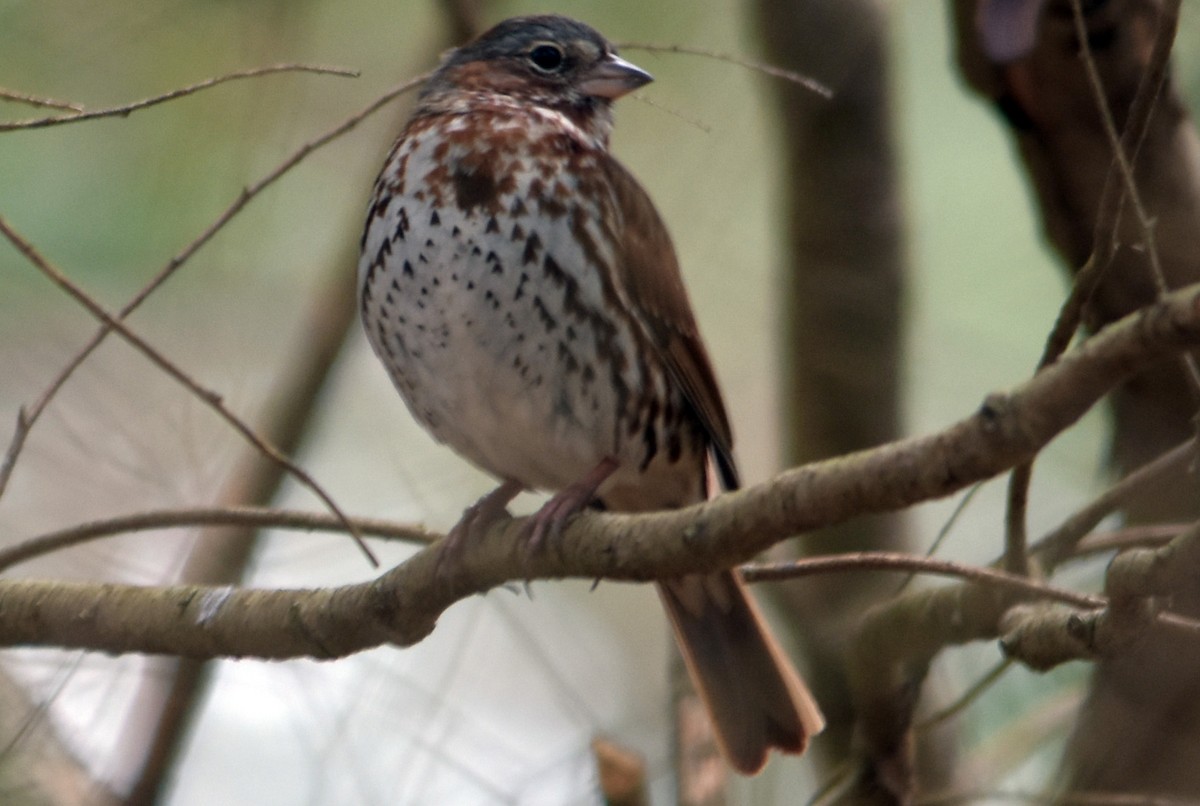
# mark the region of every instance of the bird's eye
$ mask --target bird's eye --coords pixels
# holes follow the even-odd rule
[[[528,54],[529,61],[541,72],[550,73],[557,71],[564,65],[565,55],[561,47],[551,43],[542,43],[533,47]]]

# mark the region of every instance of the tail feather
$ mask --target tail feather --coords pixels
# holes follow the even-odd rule
[[[756,774],[765,764],[771,747],[790,753],[803,753],[810,738],[824,728],[824,719],[817,704],[767,628],[759,609],[734,571],[727,571],[715,574],[690,576],[660,582],[658,587],[689,673],[713,720],[717,741],[730,764],[744,774]]]

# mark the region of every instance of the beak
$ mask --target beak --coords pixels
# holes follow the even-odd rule
[[[651,82],[654,78],[647,72],[614,54],[610,53],[585,74],[578,86],[586,95],[614,100]]]

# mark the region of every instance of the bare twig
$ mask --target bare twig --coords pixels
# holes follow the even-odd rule
[[[1170,0],[1163,10],[1164,16],[1174,12],[1175,24],[1166,16],[1156,38],[1150,58],[1129,111],[1124,131],[1114,152],[1113,163],[1101,193],[1093,232],[1091,256],[1077,273],[1068,299],[1064,304],[1044,348],[1038,367],[1049,364],[1065,351],[1081,322],[1083,311],[1111,262],[1115,250],[1117,225],[1129,186],[1123,179],[1128,174],[1120,169],[1119,160],[1131,166],[1136,161],[1166,76],[1178,14],[1179,0]],[[1085,68],[1090,62],[1089,76],[1096,72],[1085,32],[1081,39]],[[1107,128],[1114,126],[1102,88],[1097,99]]]
[[[627,50],[641,50],[649,52],[682,54],[699,56],[732,64],[776,78],[799,85],[826,99],[833,97],[833,91],[815,79],[796,72],[766,63],[729,54],[721,53],[705,49],[678,45],[668,45],[648,43],[620,43],[619,48]]]
[[[278,464],[312,492],[342,521],[361,550],[374,567],[378,567],[378,561],[357,530],[328,493],[304,470],[262,438],[246,423],[225,406],[220,395],[200,384],[105,309],[42,255],[0,216],[0,232],[38,269],[98,319],[121,336],[161,370],[182,385],[215,412],[265,456]]]
[[[1163,6],[1159,20],[1159,28],[1149,66],[1140,84],[1138,98],[1130,112],[1125,135],[1119,135],[1092,52],[1081,0],[1071,0],[1073,18],[1084,67],[1106,136],[1112,149],[1115,174],[1119,179],[1123,198],[1118,205],[1127,200],[1134,209],[1143,236],[1151,268],[1152,279],[1160,295],[1169,291],[1157,248],[1154,222],[1145,209],[1133,172],[1133,161],[1146,131],[1166,74],[1166,69],[1178,26],[1180,0],[1168,0]],[[1114,218],[1113,228],[1096,234],[1111,241],[1116,230]]]
[[[0,572],[26,561],[63,549],[99,539],[141,531],[208,526],[240,526],[258,529],[269,528],[343,533],[346,527],[341,519],[326,513],[305,512],[246,506],[222,508],[188,508],[148,511],[83,523],[33,537],[0,549]],[[439,536],[419,526],[377,519],[356,517],[349,520],[362,535],[422,544],[430,543]]]
[[[4,100],[27,104],[31,106],[58,109],[77,113],[81,113],[85,111],[84,107],[77,104],[34,95],[22,92],[0,88],[0,100]]]
[[[134,112],[157,105],[235,80],[255,77],[282,72],[302,72],[349,77],[358,77],[360,72],[347,68],[301,64],[279,64],[238,71],[209,79],[155,96],[119,106],[87,111],[81,107],[53,102],[39,104],[75,110],[73,114],[6,122],[0,122],[0,132],[40,128],[110,117],[125,117]]]
[[[1103,189],[1098,209],[1091,257],[1077,274],[1068,299],[1064,304],[1048,338],[1038,367],[1043,367],[1054,361],[1066,348],[1082,320],[1083,311],[1111,262],[1115,249],[1115,234],[1123,202],[1127,197],[1134,206],[1151,261],[1153,278],[1161,296],[1167,289],[1156,245],[1153,221],[1144,210],[1134,178],[1132,166],[1149,127],[1151,117],[1164,82],[1178,24],[1179,0],[1168,0],[1161,11],[1160,24],[1148,65],[1128,114],[1123,134],[1119,136],[1091,50],[1081,0],[1071,0],[1076,36],[1080,44],[1082,61],[1113,152],[1113,167]],[[1027,502],[1033,459],[1013,469],[1009,482],[1006,521],[1005,567],[1014,572],[1027,572]],[[1182,357],[1194,387],[1200,388],[1200,373],[1193,358],[1186,355]]]
[[[1074,513],[1058,527],[1029,548],[1030,552],[1036,554],[1045,572],[1050,574],[1063,559],[1072,554],[1078,543],[1106,517],[1127,504],[1134,497],[1152,489],[1169,477],[1185,469],[1197,457],[1197,443],[1195,439],[1189,439],[1127,475],[1085,506]]]
[[[931,557],[937,553],[959,519],[975,496],[983,486],[983,481],[973,486],[962,496],[928,548],[924,552],[923,556]],[[892,595],[897,596],[903,593],[908,586],[912,583],[916,576],[915,572],[906,575]]]
[[[995,664],[992,669],[969,688],[955,701],[949,704],[937,712],[928,716],[915,724],[914,729],[918,731],[926,730],[935,726],[956,716],[975,702],[1011,668],[1014,663],[1013,658],[1005,657]]]
[[[167,262],[143,288],[118,311],[116,319],[124,319],[230,222],[248,203],[313,152],[353,129],[365,119],[396,98],[420,84],[429,76],[425,73],[388,90],[361,110],[318,137],[304,144],[260,180],[244,189],[238,196],[204,231]],[[0,498],[2,498],[28,434],[49,403],[74,372],[109,334],[112,328],[103,323],[85,345],[73,356],[32,405],[21,408],[13,436],[0,463]]]
[[[988,584],[996,588],[1024,595],[1056,601],[1087,609],[1094,609],[1104,606],[1104,597],[1054,587],[1003,571],[949,561],[890,552],[863,552],[772,563],[750,564],[741,569],[747,582],[776,581],[826,573],[870,570],[885,571],[906,571],[923,574],[954,577],[969,581]]]
[[[1169,542],[1180,534],[1189,525],[1181,523],[1157,523],[1131,526],[1109,532],[1093,533],[1079,542],[1072,555],[1072,559],[1088,557],[1107,552],[1127,550],[1132,548],[1159,547]]]

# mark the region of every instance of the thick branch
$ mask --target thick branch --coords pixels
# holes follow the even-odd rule
[[[1106,329],[1008,395],[992,394],[980,411],[939,433],[789,470],[768,482],[679,511],[639,515],[590,514],[572,521],[557,544],[533,556],[526,551],[521,521],[501,522],[453,567],[438,572],[436,545],[372,581],[333,589],[260,591],[192,586],[148,587],[26,581],[0,582],[0,645],[58,646],[109,651],[169,653],[197,657],[337,657],[383,643],[412,644],[429,634],[441,612],[459,599],[519,579],[574,577],[642,580],[729,567],[791,535],[869,512],[888,511],[949,494],[1028,458],[1079,417],[1109,389],[1146,362],[1200,342],[1200,287],[1191,286]]]

